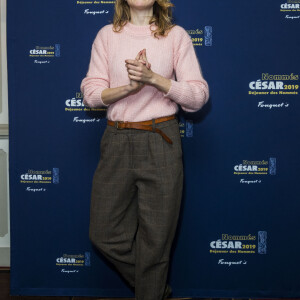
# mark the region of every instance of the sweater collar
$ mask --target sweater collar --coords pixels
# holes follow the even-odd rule
[[[142,25],[137,25],[133,24],[128,21],[127,22],[124,26],[125,31],[131,35],[136,36],[150,36],[152,32],[151,33],[151,28],[152,30],[156,29],[157,25],[156,27],[155,22],[150,23],[152,24]]]

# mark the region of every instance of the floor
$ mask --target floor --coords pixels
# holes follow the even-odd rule
[[[10,273],[9,269],[1,268],[0,271],[0,300],[95,300],[99,299],[104,300],[122,300],[135,299],[133,298],[107,298],[87,297],[64,296],[62,297],[52,296],[10,296],[9,293]],[[201,298],[199,299],[208,300],[234,300],[234,298]],[[183,299],[187,300],[188,299],[193,299],[191,298],[169,298],[179,300]],[[254,300],[252,299],[246,299],[238,298],[238,300]],[[254,299],[257,300],[273,300],[271,299]],[[293,299],[289,299],[291,300],[296,300],[295,298]],[[197,298],[192,298],[195,299]]]

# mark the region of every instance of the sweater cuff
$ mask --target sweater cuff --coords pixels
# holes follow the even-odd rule
[[[106,104],[104,103],[102,98],[101,95],[104,89],[105,91],[106,87],[103,87],[99,88],[99,99],[98,97],[100,105],[104,107],[108,107],[109,105],[110,104]]]
[[[96,107],[108,107],[109,105],[110,104],[105,104],[102,99],[101,95],[103,90],[107,88],[105,87],[100,87],[93,91],[92,95],[89,96],[84,99],[83,103],[89,107],[95,108]]]
[[[177,100],[181,98],[182,94],[182,88],[180,84],[176,81],[172,79],[170,79],[171,81],[171,86],[168,92],[169,93],[163,93],[163,96],[171,99],[177,102]]]

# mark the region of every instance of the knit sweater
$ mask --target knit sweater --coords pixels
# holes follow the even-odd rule
[[[107,107],[107,119],[114,121],[142,121],[178,113],[178,104],[185,112],[194,112],[202,108],[209,98],[209,86],[203,77],[200,64],[197,58],[191,37],[184,28],[178,25],[174,26],[166,37],[155,38],[151,33],[151,29],[157,28],[154,23],[140,26],[127,22],[120,33],[112,31],[112,24],[105,25],[98,32],[93,42],[89,66],[86,76],[82,81],[80,87],[83,97],[83,105],[93,108]],[[146,84],[140,91],[125,97],[111,104],[103,104],[101,94],[104,89],[127,85],[130,81],[124,59],[135,59],[139,51],[145,48],[148,61],[151,65],[151,71],[171,80],[171,87],[167,93],[162,92],[152,85]]]

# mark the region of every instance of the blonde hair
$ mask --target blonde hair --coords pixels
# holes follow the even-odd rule
[[[157,27],[156,31],[151,29],[152,33],[154,33],[154,37],[158,38],[157,35],[166,36],[169,32],[176,24],[172,23],[172,12],[171,7],[174,7],[174,4],[171,3],[170,0],[155,0],[153,7],[153,15],[149,21],[150,25],[153,21]],[[130,13],[130,8],[126,0],[116,0],[115,2],[113,22],[113,32],[120,32],[122,29],[131,18]]]

